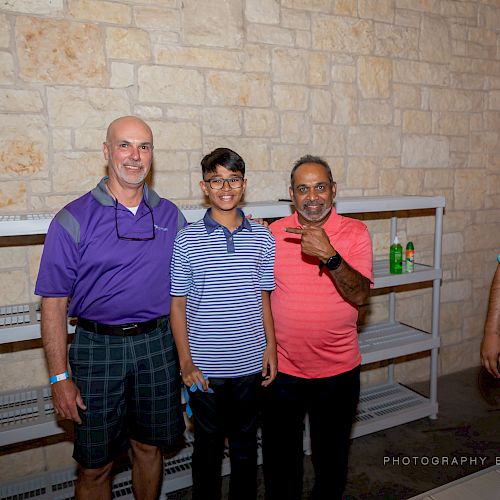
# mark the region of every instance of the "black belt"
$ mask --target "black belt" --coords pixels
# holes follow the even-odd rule
[[[109,325],[89,320],[79,317],[77,323],[77,325],[81,327],[85,330],[93,332],[98,334],[120,336],[131,336],[150,333],[157,328],[160,324],[167,316],[161,316],[161,317],[151,320],[143,322],[118,325]]]

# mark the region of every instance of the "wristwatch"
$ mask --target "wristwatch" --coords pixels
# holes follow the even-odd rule
[[[321,260],[320,263],[320,269],[324,266],[326,266],[329,270],[333,271],[337,269],[341,264],[343,260],[340,254],[338,252],[333,256],[329,257],[328,259],[324,264]]]

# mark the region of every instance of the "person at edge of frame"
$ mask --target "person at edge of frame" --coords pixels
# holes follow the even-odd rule
[[[221,471],[225,436],[228,440],[231,471],[228,497],[233,500],[255,500],[257,493],[257,429],[262,387],[267,387],[275,377],[277,369],[275,341],[269,294],[275,287],[273,273],[275,249],[274,238],[263,225],[247,218],[238,206],[246,187],[245,164],[239,154],[227,148],[217,148],[201,160],[203,179],[199,185],[211,204],[203,219],[180,231],[175,242],[172,263],[172,329],[179,354],[182,377],[194,419],[194,449],[192,457],[193,500],[215,500],[221,498]]]
[[[135,498],[142,500],[156,499],[160,492],[163,475],[162,446],[177,446],[184,430],[180,394],[181,386],[178,361],[169,324],[170,302],[170,262],[176,232],[187,224],[178,207],[160,196],[144,182],[151,168],[153,156],[153,136],[150,127],[141,119],[131,116],[122,116],[109,125],[103,147],[108,173],[91,191],[65,206],[52,221],[46,237],[35,293],[42,296],[41,323],[42,340],[48,363],[54,409],[60,417],[74,421],[75,437],[73,458],[79,463],[75,491],[76,499],[106,500],[112,498],[111,483],[112,466],[117,456],[130,447],[132,460],[132,485]],[[74,339],[67,354],[67,315],[78,318]]]
[[[298,500],[302,498],[303,476],[303,425],[306,411],[309,417],[312,457],[315,479],[311,498],[315,500],[340,500],[346,484],[351,429],[359,398],[361,357],[359,349],[357,327],[358,307],[367,300],[372,279],[372,245],[366,225],[360,221],[338,215],[334,207],[336,188],[329,164],[320,157],[308,155],[299,159],[292,167],[289,192],[296,212],[271,224],[270,229],[276,239],[275,288],[270,298],[275,327],[278,357],[278,375],[266,392],[263,407],[263,456],[266,498],[270,500]]]

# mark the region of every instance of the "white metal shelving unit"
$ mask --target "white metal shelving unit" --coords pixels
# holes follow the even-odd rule
[[[444,197],[411,196],[389,197],[367,197],[337,198],[336,203],[337,212],[345,215],[383,212],[391,219],[390,240],[394,239],[397,229],[398,212],[417,210],[434,210],[435,226],[433,266],[416,263],[414,272],[393,276],[389,272],[387,259],[374,262],[374,289],[390,288],[388,320],[382,324],[370,325],[360,331],[359,340],[364,365],[426,351],[431,351],[430,396],[426,398],[398,384],[394,379],[394,368],[390,363],[388,380],[384,384],[362,389],[353,438],[424,417],[435,418],[438,410],[437,395],[437,370],[439,341],[439,305],[440,297],[442,222],[445,203]],[[54,417],[49,387],[45,386],[17,392],[0,394],[0,446],[54,435],[66,431]],[[432,281],[432,320],[431,332],[427,333],[396,321],[396,290],[397,286]],[[34,303],[0,307],[0,343],[11,343],[39,338],[39,305]],[[0,216],[0,237],[39,235],[45,235],[54,213]],[[190,464],[191,446],[188,441],[188,446],[174,458],[165,462],[165,478],[169,480],[162,493],[189,486],[191,474]],[[277,218],[289,215],[292,209],[289,202],[250,203],[242,207],[246,213],[251,213],[254,217]],[[205,212],[205,207],[194,205],[180,207],[189,223],[199,220]],[[131,481],[126,472],[114,482],[120,497],[129,498],[126,485]],[[61,477],[51,472],[52,482],[72,485],[73,477],[70,471],[63,471]],[[50,486],[39,487],[34,485],[29,494],[36,498],[45,498],[42,494],[49,494]],[[7,485],[10,492],[25,490],[21,483]],[[0,486],[0,499],[7,497],[7,490]],[[47,496],[46,498],[71,498],[61,492],[61,496]],[[37,478],[36,484],[44,483],[45,479]],[[306,432],[305,445],[307,451],[308,441]],[[224,472],[229,471],[225,463]],[[38,497],[34,492],[40,490]]]

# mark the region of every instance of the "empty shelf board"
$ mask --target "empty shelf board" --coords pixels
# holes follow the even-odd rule
[[[433,403],[427,398],[399,384],[385,384],[367,388],[361,390],[360,401],[352,434],[353,438],[426,417],[437,413],[438,409],[437,403]]]
[[[413,283],[418,283],[441,278],[441,270],[427,265],[415,263],[414,272],[409,273],[405,272],[398,274],[391,274],[389,271],[389,259],[374,261],[373,267],[374,279],[374,288],[376,289]]]
[[[362,358],[362,364],[367,364],[424,351],[439,347],[440,340],[425,332],[411,327],[401,323],[387,323],[367,326],[366,328],[361,329],[358,337]]]

